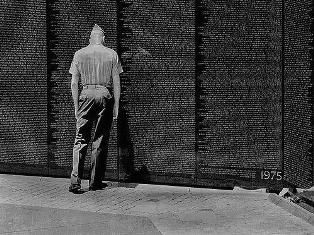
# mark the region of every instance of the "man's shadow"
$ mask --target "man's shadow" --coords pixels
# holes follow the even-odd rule
[[[136,169],[134,161],[135,161],[134,146],[133,148],[132,137],[130,131],[130,125],[129,127],[128,117],[127,113],[122,106],[119,111],[119,114],[117,122],[117,131],[118,153],[118,182],[135,183],[146,183],[150,181],[150,177],[149,172],[146,166],[142,165],[139,169]]]

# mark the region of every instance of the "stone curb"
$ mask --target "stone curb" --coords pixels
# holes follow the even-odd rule
[[[278,206],[287,211],[293,215],[302,219],[314,226],[314,214],[308,211],[294,203],[276,194],[272,193],[270,195],[269,193],[268,200],[270,201],[274,204]]]
[[[225,192],[232,193],[266,193],[266,188],[257,189],[253,190],[244,189],[239,187],[234,187],[234,189],[230,190],[226,190],[210,188],[201,188],[195,187],[177,186],[166,185],[150,184],[134,184],[136,185],[135,189],[140,190],[150,190],[151,192],[156,191],[161,192],[182,193],[205,193],[218,192],[216,193],[222,192],[227,193]],[[121,183],[113,183],[111,182],[112,185],[118,185]],[[125,183],[126,185],[131,183]]]

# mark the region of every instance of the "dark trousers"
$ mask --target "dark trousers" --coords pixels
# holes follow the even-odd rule
[[[101,183],[105,170],[108,150],[108,145],[113,116],[113,99],[107,89],[107,88],[99,86],[92,88],[84,88],[81,93],[79,99],[79,106],[77,116],[76,131],[76,135],[73,150],[73,169],[71,175],[71,185],[80,185],[82,176],[83,178],[84,163],[89,141],[90,141],[93,122],[96,121],[95,131],[92,146],[91,164],[90,181],[89,185],[94,186]]]

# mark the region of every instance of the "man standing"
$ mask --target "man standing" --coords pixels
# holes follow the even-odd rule
[[[105,170],[108,148],[109,137],[113,118],[116,119],[118,115],[120,94],[120,81],[119,74],[123,71],[117,53],[113,50],[104,46],[104,32],[96,23],[91,32],[89,45],[75,52],[71,67],[69,71],[72,75],[71,85],[72,95],[74,103],[76,122],[76,135],[73,150],[73,167],[71,175],[71,184],[69,188],[69,192],[78,193],[81,187],[81,179],[83,175],[84,163],[88,145],[90,140],[93,120],[96,120],[96,126],[92,145],[91,168],[89,186],[89,190],[95,190],[103,188],[102,179]],[[82,92],[79,94],[78,88],[79,80],[83,86]]]

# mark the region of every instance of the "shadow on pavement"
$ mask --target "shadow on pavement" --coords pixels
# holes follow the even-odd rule
[[[103,214],[92,212],[73,210],[49,208],[34,206],[30,206],[7,204],[0,204],[0,234],[85,234],[154,234],[159,235],[161,234],[154,225],[148,218],[137,216],[110,214],[108,213]]]

